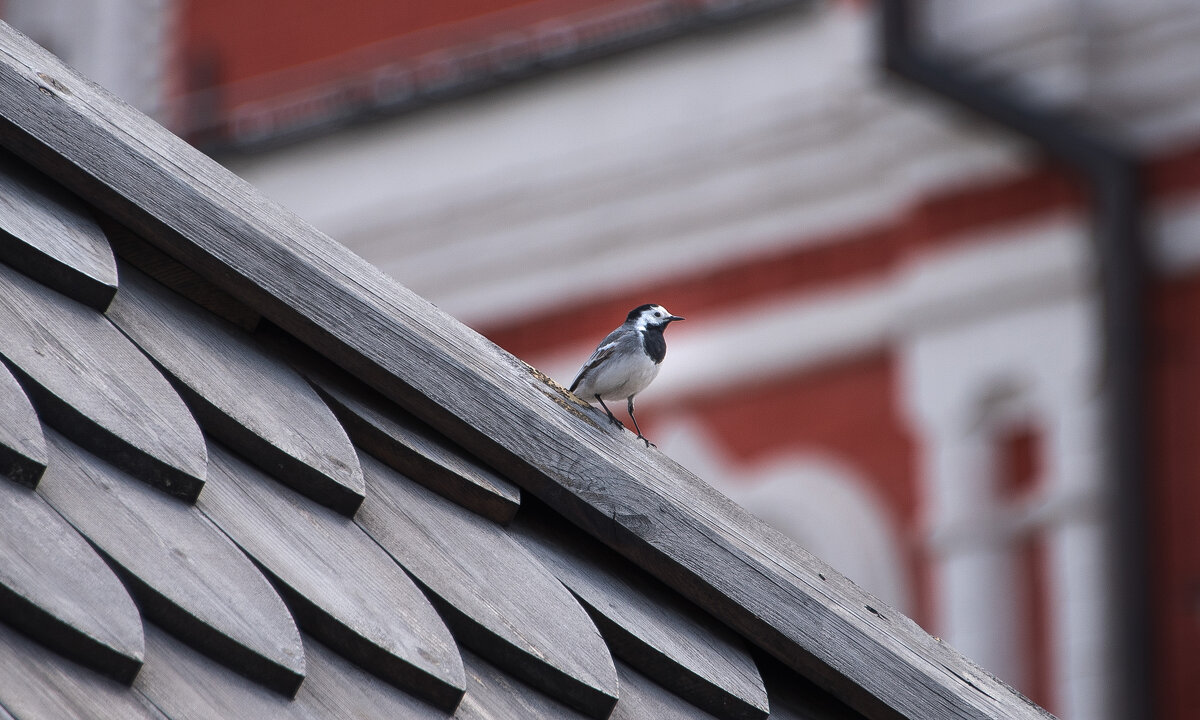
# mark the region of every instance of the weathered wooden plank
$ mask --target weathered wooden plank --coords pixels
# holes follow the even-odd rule
[[[278,484],[219,446],[210,446],[210,482],[197,505],[269,574],[288,604],[301,628],[374,674],[445,709],[453,709],[463,694],[463,671],[456,644],[441,618],[401,568],[349,519]]]
[[[565,522],[552,523],[544,510],[540,518],[528,507],[511,527],[511,533],[566,585],[580,600],[602,632],[614,656],[696,706],[718,717],[760,720],[769,714],[767,692],[755,663],[741,638],[645,573],[632,567],[609,550]]]
[[[363,479],[355,451],[339,421],[310,385],[285,363],[261,349],[246,332],[187,301],[128,265],[121,265],[122,286],[106,315],[151,357],[172,380],[204,431],[284,484],[344,514],[352,515],[363,500]]]
[[[136,598],[144,616],[221,663],[283,694],[294,695],[305,675],[299,632],[281,598],[249,559],[194,506],[158,492],[78,448],[64,438],[49,431],[51,465],[37,491],[109,560]]]
[[[595,422],[575,397],[419,298],[138,113],[8,28],[0,28],[0,142],[139,234],[351,372],[551,506],[799,672],[816,679],[871,718],[1047,718],[1045,712],[722,496],[669,458]]]
[[[32,489],[0,481],[0,619],[61,654],[120,681],[129,683],[142,665],[143,643],[141,618],[131,598],[111,570],[81,536]]]
[[[166,720],[163,715],[134,690],[109,678],[72,662],[0,623],[0,718],[14,717],[18,720],[58,720],[84,718],[91,720]]]
[[[424,424],[374,392],[313,372],[304,372],[325,399],[356,444],[388,465],[443,496],[485,517],[500,523],[510,522],[520,505],[520,490]]]
[[[46,467],[47,457],[46,447],[41,425],[31,404],[15,377],[0,362],[0,415],[5,419],[0,425],[0,476],[32,488],[36,486]]]
[[[205,449],[199,428],[177,394],[143,354],[99,313],[56,293],[6,266],[0,264],[0,351],[44,421],[87,449],[161,489],[187,499],[194,499],[203,485],[206,469]]]
[[[412,481],[364,453],[361,460],[372,501],[361,509],[356,521],[430,592],[460,642],[506,671],[593,717],[606,718],[617,698],[617,680],[608,648],[586,613],[559,581],[498,525],[476,515]]]
[[[118,277],[112,251],[103,232],[91,215],[90,211],[80,200],[9,152],[0,150],[0,260],[71,298],[102,312],[116,292]]]

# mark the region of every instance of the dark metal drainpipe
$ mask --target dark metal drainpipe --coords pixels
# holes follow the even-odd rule
[[[1111,496],[1114,523],[1115,607],[1113,632],[1118,635],[1117,671],[1123,683],[1113,717],[1144,720],[1154,717],[1152,636],[1148,520],[1148,408],[1146,350],[1149,339],[1145,318],[1146,263],[1140,233],[1142,201],[1136,161],[1122,146],[1079,122],[1034,106],[1013,94],[966,74],[959,65],[921,50],[915,36],[914,3],[909,0],[882,0],[882,45],[884,66],[894,75],[936,93],[1038,143],[1048,155],[1071,166],[1082,175],[1089,188],[1102,303],[1106,384],[1106,415],[1104,431],[1114,491]]]

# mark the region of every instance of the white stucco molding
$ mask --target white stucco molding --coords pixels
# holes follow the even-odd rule
[[[895,516],[866,480],[840,460],[821,453],[786,451],[749,465],[733,462],[722,454],[719,441],[685,418],[675,418],[655,436],[663,450],[754,514],[765,520],[869,591],[906,614],[913,611],[911,580],[913,573],[907,563]]]

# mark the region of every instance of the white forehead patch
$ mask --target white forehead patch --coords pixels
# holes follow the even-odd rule
[[[645,329],[649,325],[656,324],[663,318],[670,316],[670,314],[662,305],[653,305],[645,310],[639,315],[636,325],[639,330]]]

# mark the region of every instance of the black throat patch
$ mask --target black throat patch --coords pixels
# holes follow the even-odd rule
[[[665,357],[666,351],[666,345],[663,333],[663,326],[649,326],[642,332],[643,342],[643,346],[646,353],[655,364],[661,363]]]

